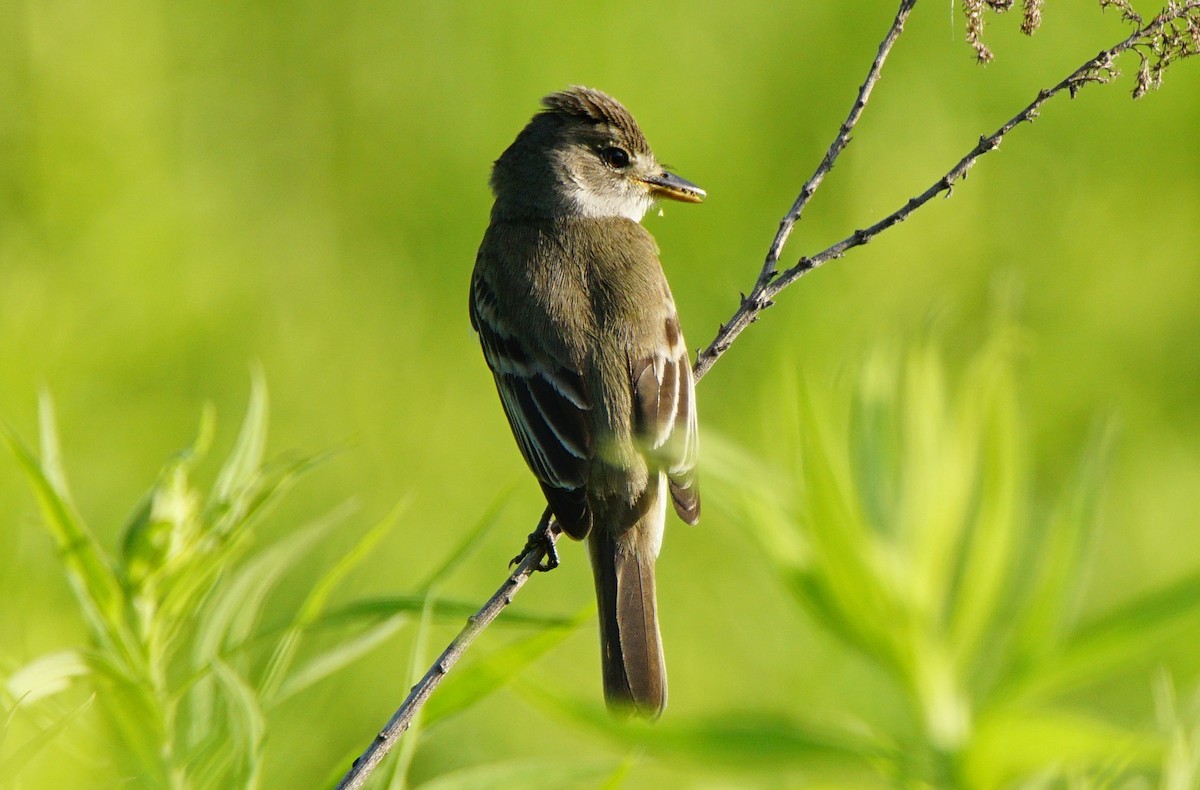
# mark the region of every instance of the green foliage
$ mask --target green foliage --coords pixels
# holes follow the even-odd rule
[[[242,651],[219,656],[254,687],[311,590],[313,580],[402,498],[405,516],[303,635],[266,712],[264,786],[307,787],[345,767],[404,695],[405,666],[433,566],[464,543],[498,491],[513,490],[509,509],[433,601],[432,653],[496,586],[543,505],[508,430],[465,312],[466,283],[489,210],[488,169],[546,93],[576,82],[611,91],[634,111],[659,155],[709,192],[708,202],[649,215],[691,349],[706,345],[752,283],[772,233],[843,120],[896,5],[867,0],[791,3],[556,3],[371,2],[293,3],[0,0],[0,413],[37,449],[33,392],[43,381],[54,393],[74,499],[113,569],[130,556],[130,582],[168,594],[154,564],[195,537],[171,532],[191,488],[207,496],[241,414],[247,358],[260,360],[271,381],[271,447],[347,448],[285,497],[215,581],[199,568],[173,584],[227,585],[277,534],[345,515],[335,504],[352,495],[363,516],[319,532],[300,567],[280,574]],[[412,784],[483,765],[571,762],[609,765],[628,788],[806,785],[808,758],[786,762],[788,742],[842,744],[852,717],[849,764],[919,727],[892,675],[806,612],[739,530],[744,511],[724,506],[716,436],[729,436],[787,486],[795,485],[775,456],[799,417],[778,379],[780,356],[801,355],[813,412],[831,445],[846,441],[846,420],[817,400],[877,339],[912,336],[936,313],[944,323],[947,366],[956,370],[987,328],[985,304],[998,279],[1021,288],[1023,505],[1035,526],[1048,524],[1052,491],[1066,492],[1094,413],[1116,414],[1123,428],[1102,475],[1104,530],[1052,531],[1050,555],[1087,558],[1044,567],[1028,596],[1074,601],[1026,614],[1021,638],[1042,658],[1005,676],[1006,688],[1111,722],[1149,725],[1149,677],[1159,663],[1180,681],[1181,732],[1194,732],[1185,700],[1200,663],[1192,628],[1174,615],[1198,596],[1196,491],[1200,488],[1200,222],[1198,60],[1177,63],[1160,91],[1130,103],[1139,58],[1126,55],[1120,81],[1047,106],[943,199],[786,292],[704,380],[699,396],[705,517],[699,529],[669,528],[659,582],[672,702],[658,728],[680,748],[651,752],[510,693],[527,685],[601,709],[593,623],[559,632],[593,597],[582,548],[563,546],[563,569],[536,579],[435,694],[409,774]],[[903,205],[1000,123],[1079,63],[1129,33],[1119,14],[1087,4],[1047,4],[1043,27],[1026,41],[1011,14],[984,31],[997,60],[977,69],[948,5],[918,3],[848,148],[798,225],[782,262],[790,263]],[[0,784],[55,788],[124,781],[125,749],[83,648],[98,656],[104,589],[82,611],[61,570],[96,564],[85,541],[58,556],[13,454],[0,451]],[[158,523],[126,550],[122,522],[169,452],[191,433],[205,397],[223,418],[212,430],[210,459],[160,483]],[[809,549],[794,503],[764,510],[753,531],[800,568]],[[482,702],[453,687],[494,655],[551,632],[562,640],[525,670],[501,664],[481,674]],[[854,492],[875,524],[898,494],[894,478],[856,471]],[[211,671],[191,680],[231,727],[236,690]],[[173,684],[194,664],[197,633],[184,627],[171,644]],[[875,455],[845,448],[853,469],[896,468],[899,444],[889,438]],[[761,730],[775,756],[754,774],[754,750],[733,748]],[[1162,625],[1154,647],[1132,636],[1144,617]],[[238,747],[253,736],[252,717],[241,713]],[[444,694],[460,713],[432,716]],[[1164,2],[1135,2],[1148,19]]]
[[[71,501],[49,396],[42,395],[40,457],[6,427],[3,432],[37,497],[43,526],[54,540],[91,640],[90,646],[44,656],[9,675],[5,689],[12,703],[23,708],[47,705],[74,684],[92,688],[115,732],[122,770],[152,786],[254,786],[260,773],[265,732],[265,711],[278,702],[273,673],[261,671],[259,654],[265,646],[274,666],[299,632],[307,629],[320,609],[308,610],[294,627],[258,645],[261,613],[269,592],[325,532],[344,518],[344,510],[296,531],[255,554],[253,529],[279,498],[319,459],[306,458],[264,464],[268,401],[261,377],[256,377],[242,430],[211,491],[204,493],[191,482],[194,470],[209,448],[213,425],[212,411],[205,411],[196,443],[169,460],[125,527],[120,555],[110,557]],[[391,627],[391,622],[363,618],[355,626],[368,635]],[[330,672],[347,663],[325,659]]]
[[[876,354],[861,368],[848,411],[817,406],[811,393],[790,389],[796,410],[777,415],[778,437],[794,450],[786,473],[773,472],[727,443],[708,441],[709,472],[721,479],[722,503],[760,546],[790,596],[826,632],[876,666],[908,707],[908,723],[898,729],[882,721],[862,721],[859,728],[871,733],[871,756],[879,780],[961,787],[999,787],[1037,777],[1160,775],[1164,787],[1176,785],[1168,776],[1185,770],[1165,767],[1191,758],[1168,756],[1168,740],[1144,725],[1131,727],[1069,701],[1070,693],[1153,663],[1166,640],[1184,638],[1200,624],[1199,575],[1139,595],[1080,622],[1078,600],[1086,593],[1088,547],[1095,538],[1098,503],[1105,486],[1112,431],[1103,427],[1085,451],[1076,476],[1056,498],[1043,502],[1035,481],[1015,394],[1012,365],[1015,330],[1003,327],[953,388],[931,342],[914,347],[900,358]],[[1176,726],[1172,756],[1188,741]]]
[[[263,546],[255,547],[255,528],[290,487],[321,460],[320,456],[266,462],[267,396],[262,377],[256,375],[241,432],[208,493],[199,490],[192,478],[210,446],[214,419],[206,409],[196,441],[169,461],[126,525],[120,555],[111,558],[73,505],[61,457],[50,397],[42,396],[40,453],[34,454],[9,427],[0,427],[37,497],[42,524],[57,546],[62,567],[88,629],[91,645],[44,655],[7,674],[1,697],[8,712],[2,736],[17,715],[50,720],[0,760],[0,781],[12,780],[45,746],[69,728],[96,699],[114,733],[119,770],[145,786],[204,788],[261,786],[269,713],[298,693],[357,661],[419,615],[418,643],[410,672],[420,666],[433,619],[461,619],[476,608],[469,603],[441,600],[433,591],[458,567],[495,523],[501,507],[496,504],[416,595],[330,605],[335,590],[371,555],[405,510],[402,504],[369,530],[339,560],[312,581],[307,596],[288,613],[283,628],[263,627],[264,607],[281,582],[335,528],[344,524],[351,509],[345,505]],[[498,688],[524,665],[558,643],[579,621],[517,614],[507,620],[548,629],[465,672],[447,696],[436,718],[449,718]],[[331,629],[337,638],[299,660],[302,642]],[[58,700],[77,686],[91,691],[74,708]]]
[[[782,387],[790,406],[775,415],[774,433],[790,459],[776,468],[710,435],[706,446],[717,506],[746,526],[789,598],[820,630],[876,667],[908,710],[903,722],[831,714],[832,721],[757,711],[668,719],[654,726],[613,720],[595,700],[580,704],[527,681],[523,672],[591,619],[591,607],[572,618],[514,614],[507,622],[534,624],[538,629],[497,649],[478,649],[445,683],[406,735],[377,786],[406,787],[426,734],[475,709],[503,687],[623,752],[725,773],[794,775],[837,785],[1040,786],[1061,780],[1083,787],[1142,776],[1173,790],[1191,786],[1200,771],[1197,713],[1179,705],[1166,674],[1154,687],[1159,726],[1130,725],[1072,700],[1072,694],[1149,665],[1168,640],[1183,638],[1200,624],[1200,577],[1187,576],[1084,618],[1079,614],[1112,443],[1111,428],[1099,428],[1062,493],[1048,498],[1036,489],[1013,382],[1014,329],[1003,327],[952,386],[940,353],[927,341],[900,355],[874,354],[856,377],[848,411],[829,408],[791,382]],[[191,481],[211,442],[213,418],[206,410],[197,441],[169,461],[125,528],[121,554],[111,558],[71,502],[49,397],[42,397],[40,453],[35,454],[7,427],[3,435],[26,474],[90,635],[90,646],[46,654],[6,675],[4,734],[18,714],[41,719],[32,736],[0,758],[0,777],[12,779],[96,700],[112,730],[120,769],[152,787],[260,787],[271,714],[283,702],[358,660],[415,619],[417,627],[407,674],[414,683],[430,660],[433,622],[473,611],[472,604],[442,600],[441,590],[500,521],[497,502],[411,595],[332,604],[334,592],[376,548],[404,511],[399,505],[313,581],[279,627],[263,627],[264,608],[283,578],[349,515],[345,506],[256,548],[255,527],[319,458],[264,462],[267,414],[266,386],[256,377],[242,430],[208,493]],[[500,787],[524,777],[530,765],[508,759],[444,773],[421,787]],[[539,781],[562,786],[620,782],[634,763],[584,759],[551,766]],[[302,654],[301,646],[325,629],[337,634],[330,644]],[[331,767],[331,783],[352,756]]]

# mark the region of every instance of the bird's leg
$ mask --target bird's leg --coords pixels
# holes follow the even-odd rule
[[[545,572],[558,568],[560,562],[556,547],[556,536],[561,532],[561,528],[553,517],[551,509],[547,508],[544,512],[535,530],[530,534],[522,551],[510,561],[510,565],[518,564],[530,551],[540,548],[544,551],[545,559],[536,565],[535,570]]]

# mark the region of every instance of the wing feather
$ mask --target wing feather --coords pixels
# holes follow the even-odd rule
[[[592,408],[582,375],[541,350],[528,349],[507,327],[496,311],[497,300],[494,290],[477,268],[472,284],[471,315],[472,323],[479,335],[485,358],[493,374],[504,410],[521,453],[537,478],[559,522],[567,533],[577,538],[585,536],[590,528],[591,518],[585,493],[588,465],[594,451],[586,413]]]
[[[667,474],[676,511],[684,521],[695,524],[699,517],[699,494],[695,476],[695,468],[698,449],[698,436],[693,377],[686,348],[674,312],[664,321],[662,341],[645,356],[631,363],[635,432],[649,456],[657,461]]]

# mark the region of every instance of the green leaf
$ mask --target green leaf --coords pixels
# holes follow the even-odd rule
[[[902,381],[892,399],[899,400],[900,445],[899,491],[893,507],[901,559],[905,568],[901,585],[926,637],[941,631],[958,573],[959,549],[963,541],[978,474],[978,424],[962,425],[955,420],[949,401],[946,372],[940,355],[931,345],[924,343],[911,350],[905,359]]]
[[[219,659],[213,659],[213,674],[224,692],[223,696],[230,709],[230,728],[233,740],[229,747],[239,755],[245,770],[245,777],[237,783],[249,788],[258,787],[262,766],[262,750],[266,729],[266,721],[254,689],[230,666]]]
[[[1200,625],[1200,573],[1194,573],[1152,592],[1145,594],[1094,619],[1069,636],[1060,650],[1015,680],[1004,692],[1024,698],[1047,698],[1088,684],[1129,666],[1153,661],[1162,647],[1173,640],[1192,639]]]
[[[982,658],[987,637],[1016,573],[1017,548],[1022,540],[1029,517],[1024,510],[1024,456],[1019,438],[1018,419],[1009,362],[1003,353],[990,350],[977,360],[965,385],[963,399],[976,414],[966,421],[967,429],[980,435],[980,487],[975,524],[964,545],[961,580],[957,588],[950,627],[950,638],[960,672],[965,673]]]
[[[28,663],[11,674],[5,685],[6,695],[11,699],[20,700],[22,705],[30,705],[42,699],[56,694],[69,688],[74,680],[91,674],[92,667],[83,655],[74,650],[64,650],[44,655]]]
[[[271,698],[271,704],[276,705],[351,664],[385,642],[411,620],[406,613],[401,613],[376,623],[354,637],[343,640],[331,648],[317,654],[286,676],[279,689]]]
[[[1114,430],[1110,423],[1095,432],[1070,485],[1060,497],[1031,549],[1036,557],[1032,579],[1020,603],[1013,627],[1013,655],[1010,673],[1015,674],[1028,670],[1030,666],[1049,659],[1060,649],[1074,618],[1083,589],[1083,562],[1088,541],[1095,533],[1099,497],[1105,489]]]
[[[197,629],[194,664],[202,667],[211,659],[220,655],[226,647],[243,643],[252,633],[267,597],[286,572],[294,568],[300,559],[314,547],[320,539],[345,520],[353,506],[347,503],[321,518],[284,536],[245,563],[232,578],[214,597]]]
[[[117,733],[117,741],[122,747],[117,753],[122,761],[132,759],[131,769],[143,775],[148,785],[157,786],[165,784],[169,768],[165,765],[164,745],[168,740],[163,711],[168,702],[157,696],[148,679],[143,676],[129,676],[110,654],[101,650],[82,653],[91,667],[96,683],[98,704],[102,707]]]
[[[632,769],[634,765],[634,758],[635,752],[631,751],[610,773],[598,786],[598,790],[619,790],[623,787],[629,773]]]
[[[1189,790],[1200,786],[1200,694],[1194,693],[1190,703],[1181,711],[1171,674],[1164,669],[1160,669],[1156,674],[1153,685],[1153,692],[1159,728],[1167,740],[1161,772],[1161,785],[1164,790]]]
[[[337,626],[369,616],[384,618],[400,613],[419,613],[424,609],[426,598],[418,595],[407,595],[358,599],[330,610],[312,624],[312,628]],[[502,617],[495,620],[495,625],[525,626],[540,628],[566,627],[572,623],[571,619],[556,615],[545,615],[526,612],[508,607]],[[433,603],[433,614],[439,622],[462,620],[475,614],[480,608],[481,602],[455,599],[439,599]]]
[[[262,466],[265,449],[268,421],[269,407],[266,382],[261,367],[255,366],[252,370],[250,395],[247,411],[233,449],[219,473],[213,488],[213,501],[220,505],[231,506],[241,498],[240,494],[254,483]]]
[[[499,522],[499,518],[513,490],[511,486],[496,497],[472,530],[458,544],[456,548],[442,564],[432,572],[426,581],[417,587],[418,591],[424,593],[443,582],[464,563],[467,558],[484,543],[484,538]]]
[[[70,723],[90,706],[95,698],[93,695],[39,731],[0,762],[0,786],[8,786],[15,781],[19,773],[26,768],[43,748],[60,736]]]
[[[235,575],[214,594],[195,626],[192,655],[192,667],[202,670],[218,657],[226,660],[235,655],[235,650],[249,640],[268,595],[281,579],[319,540],[344,519],[350,509],[350,505],[344,505],[331,513],[281,538],[243,565]],[[188,743],[198,744],[212,727],[215,699],[212,677],[200,677],[191,688],[189,696]]]
[[[904,515],[896,513],[900,495],[900,473],[912,471],[900,459],[900,454],[906,447],[900,438],[895,398],[899,385],[899,365],[893,354],[877,351],[868,357],[861,369],[859,386],[850,415],[850,431],[853,471],[865,514],[876,531],[893,535],[898,524],[904,523]],[[789,373],[787,377],[789,381],[795,376]]]
[[[337,563],[322,575],[313,586],[290,626],[280,638],[258,685],[265,704],[269,707],[276,703],[275,694],[285,681],[302,637],[308,628],[322,614],[335,588],[363,559],[369,555],[382,537],[393,528],[402,513],[407,507],[407,502],[401,502],[387,516],[364,534],[351,550],[343,554]],[[341,656],[348,657],[349,653],[342,651]]]
[[[572,618],[569,626],[540,630],[472,662],[466,667],[459,667],[443,681],[436,694],[430,698],[424,709],[425,726],[431,727],[468,709],[495,691],[505,686],[528,666],[560,644],[582,624],[594,618],[596,609],[590,606]]]
[[[204,536],[194,550],[187,572],[172,577],[162,597],[159,607],[159,619],[164,630],[164,641],[171,642],[193,624],[194,617],[219,575],[235,565],[236,561],[249,548],[248,533],[253,520],[264,515],[272,504],[285,494],[296,481],[315,466],[325,456],[316,456],[275,465],[261,475],[257,485],[243,494],[244,501],[235,508],[218,513],[206,508],[205,520],[214,517],[224,522],[221,527],[205,527],[215,534]],[[233,521],[234,513],[242,520]]]
[[[191,445],[173,456],[160,472],[156,482],[138,504],[123,528],[121,574],[130,589],[136,608],[141,588],[155,578],[185,566],[196,559],[195,543],[199,529],[200,493],[190,485],[190,473],[210,447],[215,427],[215,419],[211,404],[206,404],[195,439]]]
[[[909,662],[902,644],[907,614],[885,584],[884,569],[891,560],[883,546],[877,545],[859,507],[846,461],[829,441],[810,404],[802,400],[800,407],[803,454],[802,516],[801,526],[812,550],[813,560],[807,571],[809,589],[820,587],[819,598],[828,617],[838,620],[837,633],[848,636],[851,644],[869,656],[898,671]],[[795,586],[794,590],[805,590],[806,586]]]
[[[705,432],[703,439],[705,450],[705,477],[710,481],[707,504],[728,515],[729,521],[743,527],[745,535],[761,548],[765,557],[781,578],[786,579],[799,568],[806,567],[811,560],[811,552],[784,497],[794,484],[783,475],[720,434],[710,430]]]
[[[559,788],[592,788],[614,772],[611,761],[560,761],[537,759],[487,764],[452,771],[417,786],[417,790],[507,790],[511,788],[521,788],[525,790],[555,790]]]
[[[399,748],[393,760],[388,783],[389,790],[402,790],[407,787],[409,772],[423,728],[424,716],[424,709],[418,709],[412,718],[408,727],[399,743]],[[413,688],[427,672],[426,667],[432,620],[432,616],[436,590],[428,591],[412,648],[408,670],[408,687]]]
[[[1102,720],[1081,713],[1047,708],[999,706],[982,713],[977,722],[977,730],[964,756],[963,765],[969,787],[1001,787],[1021,777],[1053,765],[1093,769],[1118,764],[1148,767],[1157,764],[1163,753],[1163,740],[1155,735],[1120,728]]]
[[[578,701],[551,694],[539,685],[518,682],[513,686],[527,699],[548,710],[561,714],[577,725],[601,735],[624,748],[641,748],[648,756],[712,768],[773,774],[782,770],[856,770],[876,762],[896,759],[893,748],[867,734],[810,724],[763,712],[745,713],[739,712],[689,719],[669,716],[652,723],[614,718],[599,703]]]
[[[43,392],[39,402],[43,463],[39,461],[7,425],[0,424],[0,433],[13,451],[34,492],[42,518],[41,522],[56,544],[71,588],[94,638],[107,650],[130,666],[138,666],[141,661],[126,615],[124,595],[115,571],[100,543],[75,510],[66,487],[52,403],[48,394]]]

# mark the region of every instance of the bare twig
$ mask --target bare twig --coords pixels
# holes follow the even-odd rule
[[[926,190],[874,224],[860,230],[811,257],[803,257],[793,266],[777,276],[766,280],[761,276],[748,297],[744,297],[730,321],[722,326],[708,347],[699,352],[695,368],[698,378],[705,373],[747,327],[757,319],[762,311],[773,304],[778,294],[805,274],[832,259],[840,258],[847,250],[867,243],[881,232],[905,219],[915,210],[941,192],[950,193],[954,184],[963,177],[981,156],[997,149],[1005,136],[1020,124],[1034,120],[1043,104],[1065,90],[1073,97],[1085,84],[1108,82],[1116,76],[1115,57],[1131,49],[1150,47],[1167,31],[1172,30],[1177,23],[1184,22],[1194,25],[1196,15],[1200,13],[1200,0],[1189,0],[1184,3],[1174,3],[1144,26],[1113,47],[1102,51],[1084,63],[1052,88],[1042,90],[1027,106],[990,135],[983,136],[965,156]],[[765,272],[774,267],[769,255]]]
[[[479,610],[469,618],[467,624],[411,690],[408,696],[337,786],[339,790],[351,790],[362,787],[369,776],[403,733],[407,730],[416,714],[444,677],[474,640],[504,609],[537,569],[558,536],[550,532],[547,544],[532,541],[517,566],[503,584]]]
[[[867,242],[883,231],[907,218],[910,214],[942,191],[948,194],[980,157],[998,148],[1004,136],[1021,123],[1033,121],[1044,102],[1066,90],[1072,97],[1084,84],[1110,81],[1116,74],[1115,57],[1133,48],[1150,49],[1164,67],[1171,57],[1159,54],[1162,38],[1173,30],[1179,35],[1192,35],[1193,44],[1185,46],[1177,57],[1195,54],[1195,30],[1200,12],[1200,0],[1170,1],[1166,10],[1117,45],[1098,54],[1050,89],[1042,90],[1032,102],[993,133],[984,137],[956,164],[926,190],[889,215],[811,257],[804,257],[781,274],[776,270],[784,246],[809,201],[849,141],[889,53],[898,38],[916,0],[901,0],[898,12],[880,47],[850,112],[811,178],[805,183],[794,204],[782,220],[754,286],[708,347],[699,352],[693,371],[698,382],[745,329],[768,307],[779,293],[809,271]],[[339,790],[360,788],[473,640],[501,613],[553,549],[558,533],[549,532],[547,541],[530,541],[513,572],[447,647],[338,785]],[[1188,25],[1185,31],[1175,29],[1180,23]],[[1147,56],[1139,51],[1144,63]]]
[[[428,697],[478,634],[494,619],[541,564],[557,536],[552,533],[549,544],[531,540],[516,569],[486,604],[470,618],[467,625],[441,655],[425,675],[411,690],[407,698],[338,785],[339,790],[359,788],[411,722]],[[776,267],[789,234],[818,187],[850,139],[850,134],[862,113],[873,87],[878,80],[883,63],[895,43],[916,0],[902,0],[895,19],[881,45],[851,110],[814,174],[805,184],[793,206],[781,222],[751,296],[766,290],[777,273]],[[707,355],[700,354],[694,369],[697,382],[720,354]]]
[[[771,306],[771,283],[778,274],[777,267],[784,245],[807,204],[850,140],[850,134],[859,119],[882,70],[883,64],[899,36],[916,0],[902,0],[892,24],[881,43],[867,76],[860,88],[852,108],[814,173],[803,186],[794,204],[781,221],[757,280],[749,296],[743,296],[741,304],[729,322],[721,326],[717,337],[709,347],[698,354],[693,374],[698,382],[703,377],[728,346],[757,316],[765,308]]]

